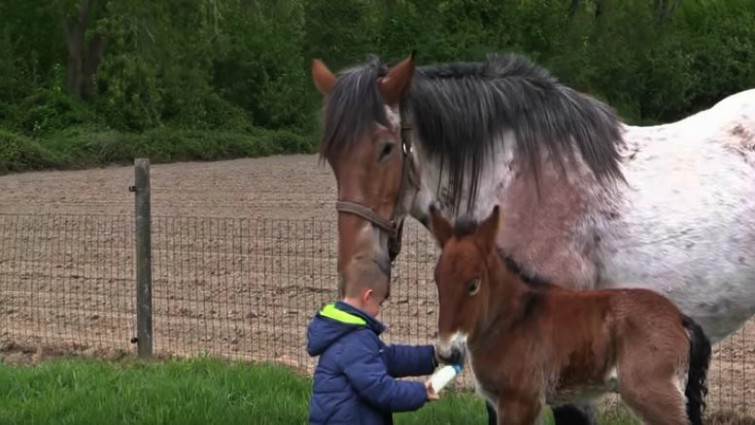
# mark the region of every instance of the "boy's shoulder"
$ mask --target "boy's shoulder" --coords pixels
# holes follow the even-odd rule
[[[368,348],[381,348],[385,345],[378,334],[374,330],[367,326],[355,329],[340,340],[341,344],[345,346],[351,347],[358,345],[366,346]]]
[[[340,353],[345,350],[363,347],[360,351],[364,352],[364,348],[372,349],[381,348],[382,344],[379,339],[379,335],[384,328],[380,323],[362,311],[342,302],[336,302],[325,305],[314,317],[307,330],[307,349],[309,354],[313,356],[320,355],[326,352],[336,352]]]
[[[379,335],[387,329],[381,321],[362,310],[348,303],[339,300],[335,302],[327,304],[317,314],[323,317],[327,317],[342,323],[347,324],[367,327],[375,333]]]

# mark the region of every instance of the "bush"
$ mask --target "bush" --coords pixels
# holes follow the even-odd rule
[[[114,131],[95,131],[88,128],[79,127],[52,133],[38,139],[34,139],[15,133],[0,130],[0,146],[4,147],[0,152],[0,174],[41,169],[75,169],[117,164],[131,164],[136,157],[149,157],[153,163],[162,163],[182,161],[205,161],[299,153],[312,153],[316,150],[313,138],[283,130],[273,130],[255,129],[248,133],[221,132],[164,128],[153,129],[139,134]]]
[[[0,159],[0,174],[32,170],[56,168],[62,165],[65,161],[55,153],[46,149],[38,142],[25,136],[13,133],[0,129]]]
[[[334,70],[360,62],[372,52],[389,61],[400,60],[416,48],[420,65],[449,61],[482,60],[491,52],[520,52],[550,70],[563,83],[608,102],[630,124],[648,125],[675,121],[709,107],[729,95],[755,86],[755,9],[751,0],[648,2],[644,0],[555,2],[544,0],[502,3],[496,0],[409,0],[385,2],[376,0],[312,1],[287,0],[154,2],[141,0],[122,2],[95,2],[85,36],[88,41],[100,33],[108,42],[96,73],[93,97],[84,102],[66,93],[67,47],[60,23],[75,18],[76,7],[39,7],[33,2],[0,2],[0,13],[8,23],[0,32],[0,128],[6,128],[0,154],[3,172],[51,167],[80,167],[131,161],[134,156],[149,156],[156,161],[205,160],[314,151],[321,97],[312,84],[309,67],[313,57],[321,57]]]
[[[8,108],[5,121],[7,126],[30,136],[40,136],[54,131],[58,131],[72,126],[97,123],[98,118],[92,109],[82,102],[76,100],[60,90],[39,88],[33,93],[21,101],[18,105]]]

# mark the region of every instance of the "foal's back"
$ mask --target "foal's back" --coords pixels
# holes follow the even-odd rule
[[[546,332],[543,342],[550,346],[550,353],[558,358],[556,364],[567,372],[580,369],[593,370],[598,374],[608,373],[615,363],[624,360],[653,361],[661,351],[667,359],[671,353],[677,353],[673,361],[684,360],[688,354],[689,338],[683,326],[683,315],[673,303],[658,293],[644,289],[619,289],[613,290],[576,291],[569,290],[537,291],[544,301],[543,314],[536,321],[541,330]]]

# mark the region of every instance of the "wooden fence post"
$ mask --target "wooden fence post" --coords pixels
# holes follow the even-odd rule
[[[149,159],[138,157],[135,161],[135,184],[131,189],[135,194],[136,244],[136,291],[137,351],[140,358],[147,359],[151,358],[153,353],[152,302],[151,223],[150,182]]]

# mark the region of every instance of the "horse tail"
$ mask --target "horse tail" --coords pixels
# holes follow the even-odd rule
[[[688,373],[688,377],[685,391],[685,395],[687,400],[686,409],[688,418],[692,425],[702,425],[702,412],[706,405],[704,398],[708,391],[706,380],[711,354],[711,343],[701,327],[691,318],[682,314],[682,324],[690,335]]]

